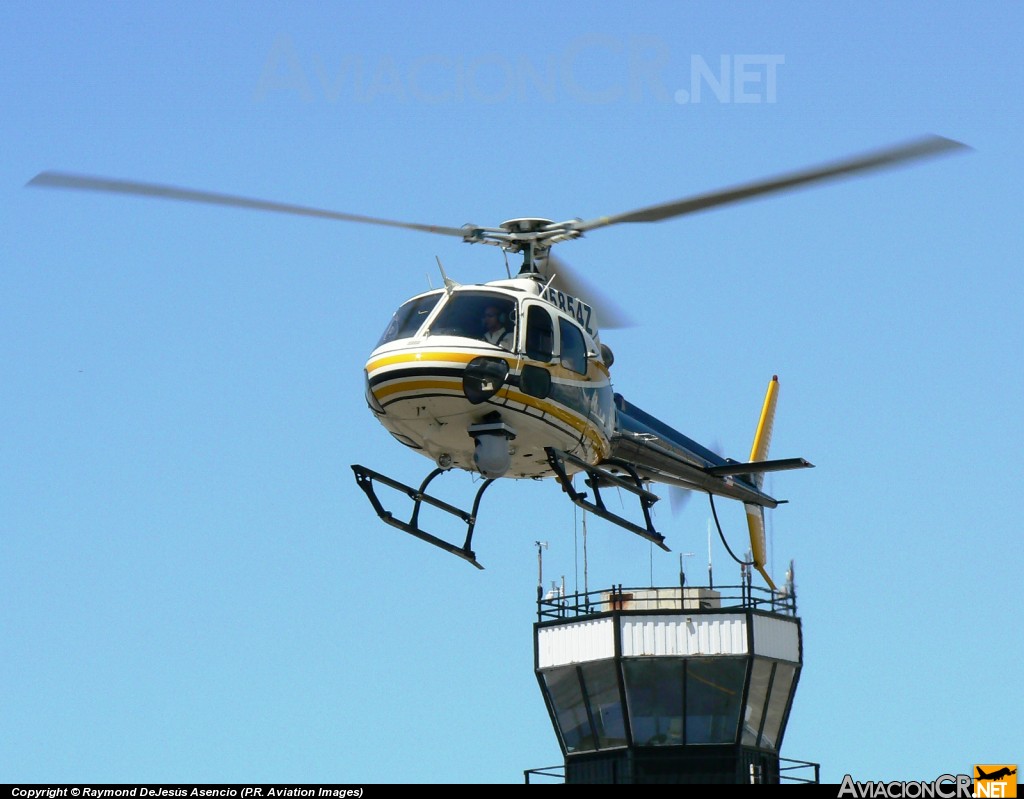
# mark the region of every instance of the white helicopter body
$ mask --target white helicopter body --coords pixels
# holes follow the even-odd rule
[[[486,477],[538,478],[553,475],[544,447],[554,447],[594,465],[610,455],[615,415],[609,370],[597,339],[596,327],[586,328],[578,320],[596,320],[591,306],[573,301],[569,307],[580,308],[579,317],[557,307],[537,279],[523,278],[434,291],[415,297],[402,306],[366,364],[368,404],[377,418],[398,440],[443,466],[481,472]],[[475,404],[466,397],[464,379],[467,366],[478,359],[505,362],[510,379],[485,401]],[[487,308],[504,308],[505,337],[500,344],[487,342],[480,318]],[[546,370],[551,388],[544,397],[519,385],[524,369]],[[479,450],[490,439],[498,439],[497,454],[488,453],[482,466]],[[507,450],[508,462],[503,463],[501,449]]]

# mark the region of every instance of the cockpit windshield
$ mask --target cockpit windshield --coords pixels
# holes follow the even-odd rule
[[[395,340],[414,336],[444,294],[439,290],[438,292],[412,299],[401,306],[395,313],[390,323],[377,344],[378,347]]]
[[[516,302],[505,295],[473,291],[457,291],[450,296],[430,326],[429,335],[445,335],[475,338],[511,350],[515,347]]]

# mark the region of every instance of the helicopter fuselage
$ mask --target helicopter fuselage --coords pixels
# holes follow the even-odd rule
[[[585,321],[594,319],[592,308],[531,276],[480,285],[459,286],[446,279],[446,288],[415,296],[399,308],[366,365],[366,399],[374,415],[397,440],[434,461],[437,466],[417,489],[359,465],[352,465],[358,482],[382,520],[481,567],[470,545],[482,493],[497,477],[536,478],[555,476],[575,504],[665,548],[663,536],[654,529],[649,509],[659,499],[644,486],[654,481],[733,498],[745,503],[757,569],[764,565],[763,508],[779,504],[760,489],[763,471],[810,466],[805,460],[765,461],[778,384],[775,378],[770,384],[750,463],[723,458],[613,393],[609,372],[611,353]],[[485,478],[468,513],[426,492],[435,476],[451,469],[464,469]],[[466,541],[461,547],[425,531],[418,523],[423,502],[458,516],[467,524]],[[608,508],[599,494],[603,487],[622,488],[638,497],[645,524],[636,524]],[[406,494],[415,504],[409,522],[399,519],[384,507],[374,488],[374,480]],[[585,471],[588,492],[576,490],[572,475]]]
[[[366,365],[367,402],[378,420],[399,441],[446,468],[460,468],[492,477],[534,478],[553,475],[544,447],[555,447],[591,464],[608,457],[616,419],[610,376],[596,333],[596,319],[590,306],[528,277],[479,285],[450,287],[414,297],[400,308]],[[482,382],[473,373],[483,366],[483,392],[472,390]]]

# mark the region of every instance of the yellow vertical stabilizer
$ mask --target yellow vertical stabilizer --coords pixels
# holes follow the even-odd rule
[[[772,590],[776,590],[775,584],[765,569],[766,555],[766,539],[763,507],[751,504],[745,504],[745,508],[750,538],[754,566],[759,572]]]
[[[779,389],[778,377],[774,375],[769,384],[756,430],[749,460],[753,462],[766,460],[770,446]],[[763,507],[753,504],[745,504],[752,553],[754,565],[772,589],[776,591],[776,586],[765,569],[766,559],[766,539]],[[764,473],[751,474],[751,481],[760,489],[763,485]]]
[[[753,462],[766,460],[770,446],[779,389],[778,378],[776,374],[770,381],[755,434],[749,461]],[[754,482],[759,489],[763,483],[763,473],[753,475]]]

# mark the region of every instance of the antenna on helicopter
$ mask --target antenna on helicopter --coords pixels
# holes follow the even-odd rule
[[[442,277],[445,285],[446,291],[449,295],[452,293],[453,289],[459,285],[458,283],[447,276],[439,256],[435,256]]]

